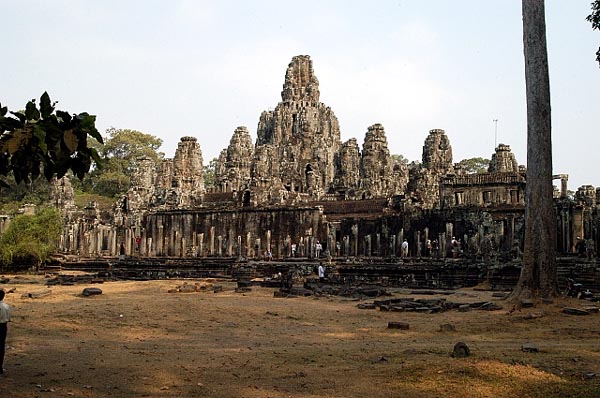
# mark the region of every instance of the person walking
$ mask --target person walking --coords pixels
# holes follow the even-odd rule
[[[0,289],[0,374],[4,374],[4,370],[3,366],[5,353],[7,333],[8,329],[8,323],[10,320],[10,306],[3,301],[5,296],[5,291],[2,289]]]

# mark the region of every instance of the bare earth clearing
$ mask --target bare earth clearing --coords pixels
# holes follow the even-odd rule
[[[34,299],[23,298],[21,294],[46,290],[41,276],[20,276],[2,286],[7,290],[15,287],[17,292],[7,295],[6,302],[14,308],[5,363],[6,374],[0,377],[0,397],[317,397],[587,397],[600,397],[600,314],[573,316],[561,313],[564,306],[580,306],[580,301],[559,299],[552,304],[510,313],[506,303],[503,310],[459,312],[455,310],[434,314],[391,312],[358,309],[356,301],[339,297],[273,298],[274,289],[255,287],[248,293],[235,293],[233,282],[211,281],[224,287],[223,292],[167,293],[184,281],[112,282],[94,286],[103,289],[102,295],[81,298],[80,293],[88,285],[54,286],[50,295]],[[493,300],[491,293],[467,289],[445,297],[450,301],[463,302]],[[461,341],[470,347],[472,356],[461,359],[449,357],[454,344]],[[388,321],[409,322],[410,330],[387,329]],[[521,345],[533,342],[539,349],[538,353],[522,352]],[[440,324],[454,323],[456,332],[440,332]]]

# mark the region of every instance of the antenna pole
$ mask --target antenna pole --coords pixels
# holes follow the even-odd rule
[[[494,125],[495,123],[494,136],[494,150],[496,149],[497,145],[497,131],[498,119],[493,119]]]

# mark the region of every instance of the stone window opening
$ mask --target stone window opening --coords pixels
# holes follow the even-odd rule
[[[456,192],[455,195],[455,204],[458,205],[462,205],[463,203],[463,192]]]
[[[491,204],[492,200],[492,192],[490,191],[485,191],[482,193],[483,199],[483,203],[486,204]]]

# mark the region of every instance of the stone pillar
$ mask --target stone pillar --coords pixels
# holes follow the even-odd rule
[[[453,235],[454,237],[453,224],[451,223],[446,223],[445,249],[446,248],[444,252],[446,256],[451,255],[450,250],[452,250],[451,242]]]
[[[267,251],[271,251],[271,230],[267,230],[266,235],[266,249]]]
[[[347,257],[350,253],[350,237],[347,235],[346,234],[343,238],[344,251],[343,255]]]
[[[351,229],[352,229],[353,238],[354,242],[354,251],[353,255],[356,256],[358,256],[358,225],[356,224],[354,224]]]
[[[209,254],[210,256],[214,256],[215,254],[215,227],[213,226],[211,226],[209,233],[209,243],[208,241],[209,247]]]
[[[147,245],[148,251],[147,249],[148,256],[153,257],[155,256],[155,252],[154,251],[153,244],[152,246],[153,241],[152,237],[148,237],[150,238],[147,238]]]
[[[376,254],[377,256],[381,256],[381,237],[379,233],[377,233],[376,236]]]
[[[244,256],[245,254],[246,258],[250,258],[252,249],[252,235],[249,231],[246,235],[246,244]]]
[[[369,234],[365,236],[365,256],[370,257],[372,254],[371,239],[371,235]]]
[[[162,224],[158,226],[158,235],[156,245],[156,250],[158,255],[163,255],[165,254],[164,249],[164,238],[163,234],[164,232],[164,228]]]
[[[232,229],[229,229],[227,239],[227,256],[232,257],[234,254],[234,247],[236,240],[234,232]]]
[[[568,175],[561,175],[561,198],[566,198],[568,194]]]
[[[446,237],[445,233],[439,233],[438,236],[438,249],[437,256],[440,257],[445,257],[446,255]]]
[[[199,233],[198,236],[198,255],[201,256],[205,256],[205,254],[204,249],[205,251],[204,244],[204,233]]]
[[[420,258],[422,254],[422,247],[421,236],[421,232],[419,231],[417,231],[417,235],[416,239],[417,241],[416,243],[417,257]]]

